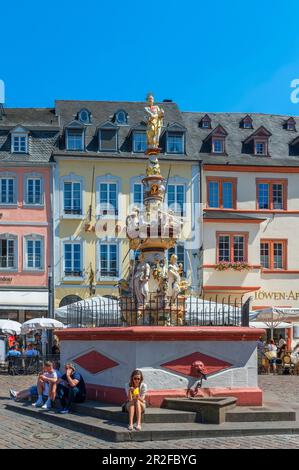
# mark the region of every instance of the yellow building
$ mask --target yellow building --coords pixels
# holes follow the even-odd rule
[[[142,204],[143,194],[142,179],[145,175],[146,157],[144,153],[146,148],[145,103],[140,102],[56,101],[56,111],[62,131],[53,156],[55,162],[54,183],[54,254],[55,308],[95,295],[114,296],[118,294],[118,280],[126,275],[130,259],[137,254],[129,252],[125,229],[126,217],[134,206]],[[200,224],[199,209],[200,165],[190,144],[180,111],[175,103],[167,101],[160,104],[165,112],[164,125],[160,143],[161,151],[160,165],[161,172],[167,181],[167,204],[171,206],[177,216],[185,218],[184,233],[175,250],[193,290],[197,290],[200,282],[199,275]]]

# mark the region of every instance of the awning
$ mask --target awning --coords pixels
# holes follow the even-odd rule
[[[30,290],[26,291],[15,291],[0,291],[0,310],[16,310],[20,309],[31,310],[48,310],[48,291],[34,291]]]

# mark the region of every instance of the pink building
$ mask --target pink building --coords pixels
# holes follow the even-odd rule
[[[52,109],[4,109],[0,115],[0,318],[9,318],[21,322],[37,316],[46,316],[48,312],[48,266],[52,266],[52,234],[51,199],[52,188],[51,177],[51,157],[53,145],[58,137],[59,131],[56,117]]]

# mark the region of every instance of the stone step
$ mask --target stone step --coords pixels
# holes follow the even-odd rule
[[[198,421],[211,424],[220,424],[224,422],[227,411],[234,409],[238,400],[234,397],[206,397],[208,398],[199,397],[197,398],[165,398],[163,406],[169,409],[193,412],[198,413]]]
[[[231,422],[227,422],[220,425],[196,423],[159,423],[159,427],[154,423],[144,423],[140,432],[129,432],[125,424],[112,421],[102,420],[92,416],[73,414],[61,415],[54,411],[47,412],[35,408],[30,405],[11,401],[10,403],[6,404],[6,408],[15,412],[29,415],[36,418],[51,422],[62,427],[83,432],[90,435],[103,439],[116,442],[173,440],[193,438],[224,437],[258,435],[285,434],[299,434],[299,421],[291,422],[287,421],[279,422],[259,422],[255,423]]]
[[[84,415],[96,417],[103,419],[116,421],[122,423],[128,423],[128,413],[122,412],[120,406],[113,406],[98,402],[99,401],[86,401],[84,404],[75,404],[75,410]],[[199,421],[199,415],[195,412],[182,411],[163,408],[147,408],[143,418],[143,423],[180,423],[195,422]]]
[[[296,421],[296,411],[288,408],[284,408],[280,406],[272,407],[265,405],[261,407],[236,407],[235,409],[226,412],[225,421],[228,422],[257,422],[292,421]]]

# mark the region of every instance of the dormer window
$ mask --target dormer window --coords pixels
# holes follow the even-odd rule
[[[118,150],[118,129],[115,125],[110,122],[108,122],[101,126],[99,130],[99,150],[102,151],[107,151],[109,152]]]
[[[22,127],[17,127],[12,131],[11,146],[11,152],[14,153],[28,153],[28,132]]]
[[[262,126],[253,133],[243,142],[243,149],[244,153],[249,153],[254,155],[263,156],[269,156],[268,147],[268,143],[271,133],[264,127]]]
[[[258,155],[266,155],[266,143],[262,141],[255,141],[255,154]]]
[[[215,153],[224,153],[224,139],[214,138],[212,140],[212,152]]]
[[[167,136],[167,153],[176,153],[180,154],[184,153],[184,137],[183,133],[175,133],[169,132]]]
[[[78,117],[79,121],[85,124],[89,124],[91,120],[91,114],[87,109],[83,109],[78,113]]]
[[[139,131],[135,131],[133,134],[133,152],[136,153],[140,153],[145,152],[145,151],[147,147],[147,139],[146,132]]]
[[[67,150],[80,151],[84,150],[83,149],[83,132],[82,130],[68,129],[66,134],[67,138]]]
[[[199,123],[199,127],[206,129],[210,129],[211,127],[211,120],[209,116],[207,115],[205,115],[201,120]]]
[[[203,141],[203,145],[201,151],[202,151],[214,154],[225,154],[225,141],[227,134],[226,130],[220,125],[218,125]]]
[[[252,118],[248,115],[246,116],[242,119],[242,120],[240,124],[240,127],[246,129],[252,129],[253,127],[253,123]]]
[[[290,118],[285,122],[285,126],[283,126],[287,129],[285,130],[292,131],[296,131],[296,123],[294,119],[294,118],[290,117],[292,118]]]
[[[128,124],[127,123],[127,113],[123,110],[119,110],[115,115],[115,122],[120,125]]]

